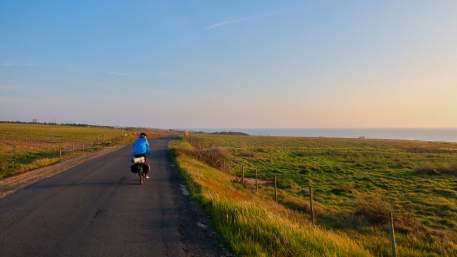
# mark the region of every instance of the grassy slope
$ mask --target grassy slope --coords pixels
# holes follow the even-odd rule
[[[194,145],[201,149],[221,148],[227,153],[232,164],[230,174],[239,174],[243,163],[247,176],[253,177],[256,169],[262,179],[269,181],[276,175],[279,179],[281,204],[285,207],[302,213],[307,211],[308,184],[313,183],[317,203],[318,221],[321,226],[337,231],[348,233],[355,239],[377,256],[389,256],[389,244],[384,217],[390,209],[394,211],[399,234],[397,236],[400,256],[457,256],[457,176],[449,175],[438,175],[416,174],[412,170],[427,165],[441,165],[455,162],[457,158],[457,144],[437,143],[403,141],[309,138],[254,137],[233,136],[194,135],[191,140]],[[259,194],[272,196],[272,188],[268,184],[261,187]]]
[[[63,126],[53,125],[26,124],[4,123],[0,123],[0,179],[6,177],[37,168],[49,165],[80,153],[76,152],[68,152],[74,147],[80,149],[84,143],[86,150],[93,151],[105,146],[130,142],[136,135],[125,135],[125,132],[120,129],[89,127]],[[59,148],[64,149],[64,156],[59,157]]]
[[[302,216],[260,195],[253,194],[249,191],[232,183],[233,177],[194,159],[182,152],[190,149],[190,145],[181,141],[175,141],[170,146],[175,150],[177,163],[186,176],[191,189],[192,195],[202,203],[210,213],[216,230],[221,233],[223,237],[234,252],[240,256],[371,256],[368,252],[343,235],[312,227]]]

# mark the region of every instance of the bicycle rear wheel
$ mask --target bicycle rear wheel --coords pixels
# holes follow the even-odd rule
[[[139,176],[139,182],[141,186],[144,182],[144,180],[143,167],[140,167],[138,174]]]

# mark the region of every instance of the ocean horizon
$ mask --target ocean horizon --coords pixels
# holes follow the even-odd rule
[[[191,129],[191,131],[216,132],[241,132],[256,136],[277,136],[300,137],[321,137],[352,138],[383,139],[418,140],[425,141],[457,142],[457,128],[365,128],[361,129],[331,128],[252,128],[221,128],[219,129]]]

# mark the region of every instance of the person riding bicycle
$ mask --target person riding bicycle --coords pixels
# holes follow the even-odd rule
[[[148,142],[146,133],[142,132],[133,144],[132,151],[134,158],[143,157],[145,158],[145,164],[147,167],[145,170],[146,178],[149,179],[148,171],[150,170],[150,166],[147,162],[147,156],[150,152],[150,147],[149,142]]]

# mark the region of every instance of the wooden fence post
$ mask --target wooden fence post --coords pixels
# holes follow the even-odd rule
[[[278,202],[278,198],[277,187],[277,176],[274,176],[274,187],[275,201]]]
[[[258,192],[258,170],[256,167],[255,172],[255,180],[256,192]]]
[[[241,166],[242,170],[242,179],[241,182],[243,186],[244,184],[244,180],[245,174],[244,165]]]
[[[13,156],[12,165],[13,169],[15,169],[16,161],[16,147],[14,144],[13,151]]]
[[[63,148],[59,147],[59,157],[62,157],[62,149]]]
[[[312,186],[309,186],[309,196],[310,212],[311,220],[314,227],[315,224],[315,214],[314,210],[313,195],[313,191]]]
[[[396,245],[395,235],[394,224],[393,214],[394,213],[390,212],[390,236],[392,247],[392,256],[395,257],[397,256]]]

